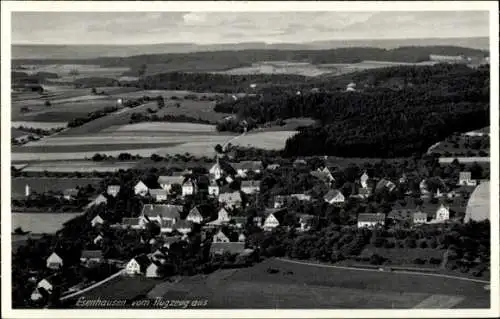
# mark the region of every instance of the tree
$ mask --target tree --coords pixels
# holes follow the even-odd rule
[[[157,98],[157,105],[159,109],[163,109],[161,108],[165,107],[165,102],[163,96],[159,95]]]
[[[170,192],[174,197],[178,196],[182,194],[182,187],[181,185],[176,183],[171,186]]]
[[[48,100],[46,100],[44,104],[45,106],[50,107],[51,106],[51,102]]]
[[[91,90],[91,94],[95,94],[93,95],[97,94],[97,91],[95,87],[92,87]]]
[[[220,154],[224,153],[223,152],[223,149],[221,145],[222,144],[217,144],[215,147],[215,151]]]

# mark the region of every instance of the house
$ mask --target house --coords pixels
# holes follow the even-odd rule
[[[118,185],[109,185],[107,188],[107,193],[109,196],[116,197],[120,191],[120,186]]]
[[[290,196],[291,198],[295,198],[300,201],[310,201],[312,196],[301,193],[298,193],[300,194],[291,194]]]
[[[263,224],[262,217],[260,216],[256,216],[255,218],[254,216],[252,221],[254,226],[261,228]]]
[[[244,233],[240,233],[238,236],[238,242],[245,242],[246,240],[246,235],[245,237]]]
[[[213,236],[212,241],[214,243],[226,243],[230,242],[229,236],[225,234],[222,230],[220,230]]]
[[[424,178],[420,183],[419,186],[420,191],[421,195],[426,196],[428,196],[430,192],[429,193],[427,182]]]
[[[183,210],[183,206],[178,205],[164,204],[144,204],[141,214],[141,217],[147,217],[150,221],[155,220],[160,224],[162,220],[171,220],[175,224],[180,218],[180,214]]]
[[[435,216],[434,220],[437,222],[442,222],[450,219],[450,212],[449,207],[448,207],[443,204],[441,204],[437,210]]]
[[[160,202],[168,200],[167,199],[167,190],[166,190],[162,188],[158,189],[150,189],[149,193],[151,197],[155,199],[156,202]]]
[[[146,269],[145,274],[147,278],[157,278],[161,277],[160,270],[161,272],[160,267],[161,267],[158,262],[154,261],[151,261],[149,265]]]
[[[322,171],[312,171],[311,170],[310,175],[318,179],[322,182],[328,185],[330,183],[334,181],[334,179],[332,175],[324,172]]]
[[[31,300],[36,302],[37,301],[42,300],[40,299],[44,298],[44,294],[42,293],[43,289],[41,288],[35,288],[32,293],[30,297]],[[47,293],[46,293],[47,295],[49,294]]]
[[[358,191],[358,197],[364,199],[365,199],[371,196],[372,192],[372,188],[371,187],[368,187],[364,188],[360,188]]]
[[[278,195],[274,197],[274,205],[273,205],[275,209],[281,208],[285,206],[286,200],[286,196]]]
[[[218,212],[218,218],[206,224],[209,226],[217,226],[229,223],[230,219],[230,216],[228,212],[225,208],[221,208]]]
[[[209,174],[213,176],[217,180],[223,177],[224,171],[221,166],[217,157],[217,161],[209,170]]]
[[[394,183],[387,179],[383,178],[376,184],[375,190],[378,191],[383,191],[381,190],[386,189],[390,192],[392,192],[396,187],[396,185]]]
[[[123,228],[129,228],[129,227],[133,229],[141,229],[145,227],[145,224],[141,218],[133,218],[123,217],[122,220],[121,224]]]
[[[187,179],[182,185],[182,196],[184,196],[193,195],[196,191],[196,183],[194,180],[190,179]]]
[[[41,288],[42,288],[47,292],[50,294],[52,293],[53,289],[53,284],[50,282],[52,281],[50,277],[52,277],[51,275],[49,278],[45,278],[43,279],[37,284],[36,288],[40,289]]]
[[[368,186],[369,177],[366,171],[365,171],[360,178],[360,183],[362,187],[363,188],[367,188]]]
[[[477,185],[477,181],[472,179],[471,176],[471,172],[460,172],[459,175],[459,180],[458,185],[465,186],[475,186]]]
[[[210,254],[213,255],[223,255],[224,253],[228,253],[232,255],[238,255],[244,252],[245,250],[245,243],[243,242],[235,242],[221,243],[217,242],[219,243],[212,243],[210,247]]]
[[[343,194],[338,190],[331,190],[326,194],[324,196],[325,203],[326,202],[330,204],[341,204],[345,203],[345,198]]]
[[[434,197],[439,198],[443,197],[444,195],[443,191],[442,193],[441,190],[438,188],[437,187],[436,194],[435,192]]]
[[[293,166],[296,167],[302,167],[307,165],[307,162],[303,159],[297,159],[293,162]]]
[[[399,182],[400,184],[404,184],[407,183],[408,180],[406,175],[404,172],[400,178],[399,177]]]
[[[170,249],[171,245],[175,243],[180,241],[180,237],[170,236],[169,237],[165,237],[163,240],[163,247]]]
[[[185,179],[183,176],[159,176],[157,181],[161,188],[167,191],[168,194],[170,194],[172,189],[172,186],[177,184],[181,186],[183,183]]]
[[[140,255],[133,258],[126,264],[125,269],[125,273],[129,275],[135,275],[144,274],[146,271],[151,262],[149,258],[144,254]]]
[[[62,267],[63,265],[63,259],[56,253],[54,252],[47,258],[46,263],[47,268],[52,269],[58,269]]]
[[[219,195],[220,189],[218,185],[215,180],[210,180],[210,183],[208,187],[208,192],[209,196],[217,197]]]
[[[232,165],[236,172],[239,177],[246,178],[249,171],[250,172],[259,173],[263,170],[263,166],[261,161],[242,161],[238,163],[233,163]]]
[[[166,261],[166,255],[162,250],[158,249],[156,251],[151,254],[149,256],[152,261],[155,261],[161,263],[165,263]]]
[[[224,204],[224,206],[230,208],[234,208],[241,207],[242,201],[241,195],[239,191],[235,191],[230,193],[228,192],[219,194],[218,199],[219,203]]]
[[[99,195],[95,197],[95,198],[91,200],[89,204],[87,204],[86,208],[89,208],[93,206],[97,206],[104,203],[105,204],[106,204],[108,200],[107,199],[104,195],[100,194]]]
[[[71,188],[73,189],[65,189],[63,192],[63,198],[67,200],[74,200],[78,195],[78,189]]]
[[[358,215],[358,223],[357,221],[358,228],[371,228],[377,226],[381,226],[385,225],[385,214],[379,213],[363,213]]]
[[[161,220],[160,224],[159,222],[160,228],[160,232],[163,233],[169,233],[173,232],[175,223],[171,220]],[[157,222],[156,219],[155,222]]]
[[[417,225],[420,224],[425,224],[427,221],[427,214],[422,212],[415,212],[413,215],[413,224]]]
[[[260,192],[260,181],[256,181],[252,180],[253,181],[242,181],[241,184],[241,191],[247,194],[252,194]]]
[[[262,227],[265,231],[271,231],[282,224],[283,222],[283,218],[285,214],[286,210],[280,209],[266,209],[265,214],[265,218],[264,223]]]
[[[148,194],[149,190],[149,188],[141,181],[139,181],[134,187],[134,194],[137,195],[141,196],[145,196]]]
[[[93,243],[96,245],[100,244],[103,240],[104,239],[102,235],[98,234],[100,235],[98,235],[94,238]]]
[[[190,221],[193,223],[195,223],[199,224],[203,221],[203,217],[198,208],[196,207],[194,207],[189,213],[186,218],[186,220]]]
[[[80,261],[83,263],[87,264],[94,263],[98,263],[102,261],[103,257],[102,251],[100,250],[83,250],[81,254]]]
[[[315,218],[315,216],[306,214],[303,214],[299,215],[299,226],[298,230],[302,232],[310,230],[312,223]]]
[[[97,225],[101,225],[105,222],[104,221],[100,216],[101,215],[96,215],[91,221],[91,225],[92,227],[96,227]]]
[[[181,220],[177,222],[176,222],[174,226],[174,229],[183,234],[184,235],[185,235],[191,232],[193,227],[193,222],[185,220]]]
[[[52,282],[52,277],[54,276],[50,276],[50,277],[42,279],[36,286],[36,287],[31,296],[31,300],[36,301],[37,301],[45,297],[45,298],[52,294],[53,288],[54,288],[54,284]]]

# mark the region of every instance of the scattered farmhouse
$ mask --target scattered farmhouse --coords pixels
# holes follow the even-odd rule
[[[423,224],[427,223],[427,213],[419,212],[415,212],[413,215],[413,224],[416,225]]]
[[[313,222],[315,218],[315,216],[306,214],[303,214],[299,215],[299,226],[298,231],[304,232],[310,230]]]
[[[116,197],[120,191],[120,186],[118,185],[109,185],[107,188],[107,193],[109,196]]]
[[[220,230],[213,236],[212,241],[214,243],[228,243],[230,242],[229,235],[225,234],[222,230]]]
[[[80,259],[81,262],[88,265],[101,262],[103,258],[103,255],[101,250],[83,250]]]
[[[55,252],[53,252],[46,260],[46,264],[47,268],[52,269],[58,269],[62,267],[63,265],[63,259]]]
[[[161,272],[160,263],[156,261],[151,261],[150,259],[150,262],[146,269],[145,274],[147,278],[157,278],[161,277]]]
[[[231,219],[229,214],[227,210],[223,207],[218,211],[218,218],[206,224],[210,227],[214,226],[218,226],[229,223],[229,222]]]
[[[385,189],[386,189],[390,192],[392,192],[396,187],[396,185],[394,183],[387,179],[383,178],[377,184],[375,190],[377,191],[381,191]]]
[[[345,198],[343,194],[338,190],[331,190],[326,194],[324,196],[324,201],[330,204],[341,204],[345,203]]]
[[[358,228],[372,228],[378,226],[384,226],[385,224],[385,214],[381,213],[363,213],[358,215],[358,220],[357,222]]]

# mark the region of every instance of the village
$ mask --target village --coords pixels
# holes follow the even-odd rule
[[[242,161],[234,164],[218,156],[215,162],[204,174],[198,170],[186,169],[169,176],[157,176],[156,181],[136,180],[128,193],[140,202],[139,214],[123,212],[118,216],[111,214],[107,206],[115,202],[125,190],[123,184],[107,184],[104,192],[94,196],[86,207],[85,219],[88,224],[82,228],[88,231],[79,259],[80,267],[90,268],[103,264],[112,264],[121,276],[142,276],[148,278],[164,278],[169,276],[169,254],[174,255],[172,249],[194,249],[188,245],[197,244],[196,249],[208,249],[210,259],[218,258],[240,266],[250,266],[261,247],[249,238],[257,233],[272,233],[279,229],[289,232],[306,233],[326,227],[324,214],[318,215],[304,213],[289,215],[290,208],[294,205],[308,205],[319,204],[330,212],[343,212],[350,205],[367,205],[367,209],[343,220],[343,226],[361,229],[415,229],[424,225],[452,224],[485,219],[466,212],[467,201],[478,186],[489,182],[480,175],[473,179],[470,171],[460,171],[458,177],[445,180],[436,175],[421,179],[409,169],[397,178],[377,175],[374,169],[365,170],[357,175],[353,183],[342,184],[347,171],[319,164],[309,165],[315,161],[297,159],[289,164],[269,163],[264,164],[260,161]],[[37,279],[37,270],[32,269],[30,280],[37,284],[30,297],[33,304],[44,304],[50,299],[67,263],[65,255],[67,250],[56,248],[46,257],[46,269],[41,273],[50,275]],[[307,178],[313,180],[314,188],[321,187],[321,192],[307,191],[296,193],[270,195],[265,176],[281,171],[293,170],[309,172]],[[126,238],[145,248],[127,260],[125,253],[117,254],[110,253],[109,242],[115,240],[119,231],[134,234]],[[370,209],[370,202],[380,201],[381,196],[387,198],[390,203],[390,209]],[[60,293],[62,298],[75,295],[85,288],[79,283],[71,289]],[[67,201],[78,193],[78,189],[68,189],[62,193]],[[26,184],[26,196],[31,192]],[[394,196],[403,200],[394,200]]]

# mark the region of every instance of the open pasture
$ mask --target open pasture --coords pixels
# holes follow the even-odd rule
[[[184,277],[180,282],[172,284],[164,283],[159,285],[149,293],[149,297],[163,297],[167,299],[183,298],[188,299],[199,298],[208,300],[208,308],[310,308],[337,309],[358,308],[409,309],[417,306],[429,308],[447,308],[462,307],[461,303],[470,297],[476,302],[466,305],[473,308],[488,307],[489,300],[488,292],[483,289],[484,284],[432,277],[393,273],[325,268],[321,267],[286,262],[276,259],[270,259],[252,267],[233,270],[220,270],[207,276]],[[279,273],[271,274],[267,272],[268,267],[278,269]]]
[[[95,171],[100,172],[114,172],[121,169],[125,170],[133,168],[138,163],[134,162],[114,162],[110,161],[100,162],[95,162],[88,160],[74,160],[70,161],[50,161],[31,163],[25,166],[22,170],[24,172],[42,172],[46,171],[51,172],[59,172],[63,173],[70,172],[91,172]]]

